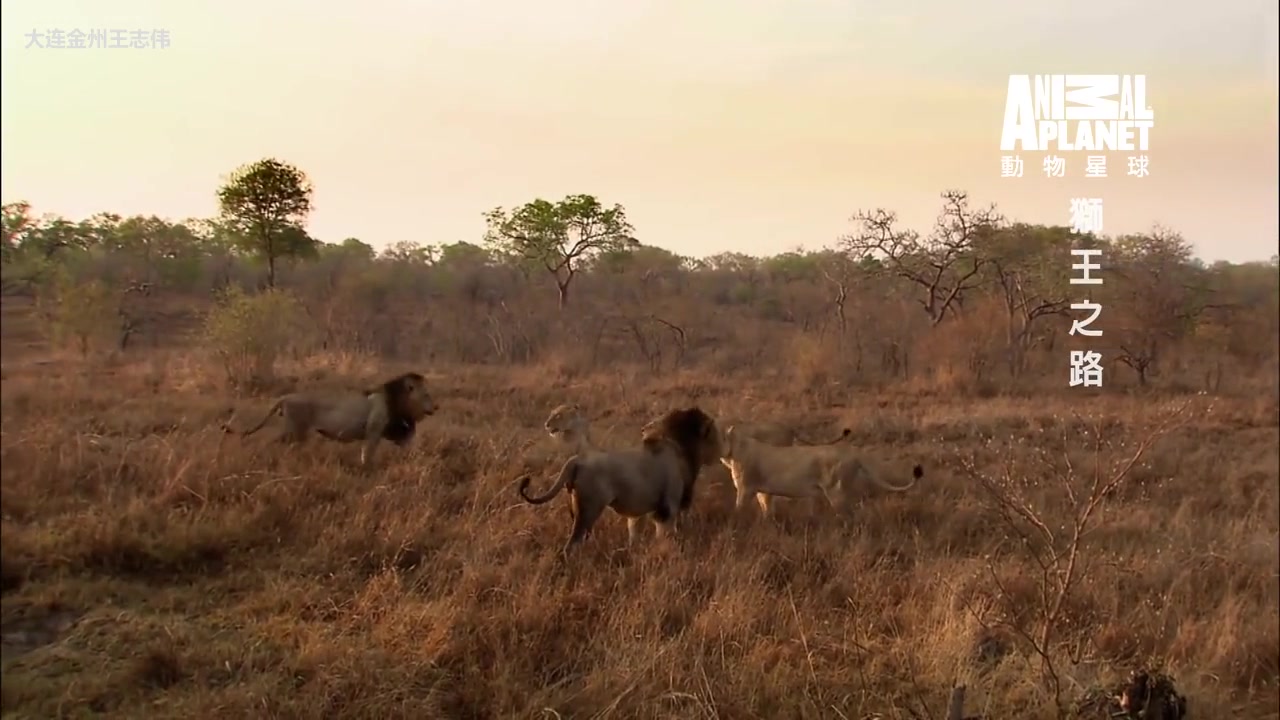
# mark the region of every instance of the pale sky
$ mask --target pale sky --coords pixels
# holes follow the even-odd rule
[[[1277,10],[1267,0],[1218,0],[1210,5],[1166,0],[1077,0],[1066,4],[1016,0],[732,0],[500,0],[372,0],[327,4],[321,1],[4,0],[0,194],[77,219],[99,211],[181,218],[216,214],[215,188],[235,167],[270,155],[298,165],[316,184],[310,233],[329,242],[355,235],[378,248],[399,240],[429,243],[480,240],[485,209],[582,192],[626,207],[640,241],[696,257],[731,250],[757,255],[827,245],[848,230],[855,210],[884,206],[922,233],[931,227],[943,189],[958,188],[1020,220],[1066,225],[1071,196],[1103,197],[1105,234],[1146,230],[1158,222],[1184,233],[1205,259],[1263,260],[1277,252]],[[999,139],[1009,73],[1146,74],[1153,111],[1149,178],[1125,177],[1125,153],[1111,153],[1107,179],[1084,179],[1084,153],[1068,154],[1067,178],[1047,179],[1039,171],[1040,154],[1026,154],[1026,177],[1001,179]],[[26,48],[31,30],[167,29],[170,47],[144,50]]]

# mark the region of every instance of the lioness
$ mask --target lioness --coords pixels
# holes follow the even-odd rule
[[[590,423],[585,413],[580,406],[575,403],[567,403],[560,405],[553,409],[544,423],[544,428],[550,436],[580,454],[590,451],[599,451],[590,438]]]
[[[554,408],[544,423],[544,428],[551,437],[570,449],[572,453],[581,455],[604,451],[590,439],[590,422],[582,407],[575,403],[565,403]],[[574,508],[568,507],[570,517],[574,516]]]
[[[592,452],[573,456],[564,464],[554,485],[542,496],[532,497],[527,492],[532,479],[527,474],[519,479],[519,494],[529,504],[542,504],[551,500],[562,490],[569,491],[574,519],[572,532],[562,551],[566,554],[584,539],[607,507],[628,519],[628,544],[637,538],[639,520],[651,514],[660,538],[665,538],[673,531],[676,514],[688,509],[692,502],[694,485],[702,465],[714,463],[722,454],[720,432],[713,419],[697,407],[670,411],[658,422],[640,449]]]
[[[737,493],[735,507],[740,510],[750,496],[754,495],[764,517],[770,517],[771,496],[795,498],[823,496],[837,511],[847,509],[851,495],[857,486],[871,484],[890,491],[901,492],[911,489],[923,475],[923,467],[917,463],[912,470],[912,479],[902,486],[895,486],[880,479],[868,464],[859,459],[850,448],[842,446],[779,446],[767,444],[738,431],[735,425],[725,430],[724,451],[721,461],[730,471]]]
[[[255,426],[238,434],[248,436],[260,430],[277,413],[284,419],[284,428],[278,438],[281,442],[290,443],[304,441],[312,429],[327,439],[345,443],[363,439],[361,467],[370,468],[375,449],[382,438],[402,447],[412,438],[418,421],[435,412],[436,406],[425,386],[425,377],[415,371],[395,377],[374,388],[365,390],[309,391],[292,393],[278,398]],[[237,433],[229,424],[223,424],[224,432]]]

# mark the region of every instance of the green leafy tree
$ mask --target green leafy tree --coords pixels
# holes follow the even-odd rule
[[[343,240],[339,247],[344,255],[357,259],[369,261],[374,260],[375,252],[371,246],[355,237],[350,237]]]
[[[113,253],[128,249],[121,236],[121,226],[124,219],[119,214],[104,212],[99,212],[81,223],[88,235],[91,246]]]
[[[22,201],[4,204],[0,209],[0,220],[3,230],[3,243],[1,260],[6,263],[11,261],[19,248],[29,237],[35,228],[37,223],[31,212],[29,203]]]
[[[46,259],[51,259],[58,255],[64,255],[89,247],[93,240],[92,228],[84,222],[73,222],[59,216],[46,216],[27,238],[22,249],[29,249]]]
[[[1193,330],[1206,309],[1217,306],[1211,300],[1215,294],[1207,282],[1207,272],[1193,263],[1192,245],[1178,233],[1156,226],[1151,232],[1125,235],[1115,238],[1107,255],[1106,278],[1115,277],[1117,282],[1106,281],[1112,289],[1109,297],[1119,301],[1107,307],[1105,332],[1119,339],[1115,359],[1132,369],[1142,387],[1159,371],[1168,350],[1177,345]]]
[[[379,256],[383,260],[419,265],[428,265],[435,261],[438,249],[433,246],[427,246],[411,241],[397,241],[382,250]]]
[[[633,229],[621,204],[606,209],[594,195],[570,195],[558,202],[538,199],[510,211],[498,207],[485,214],[487,228],[486,241],[497,251],[540,266],[553,277],[559,293],[559,305],[562,310],[567,306],[570,287],[578,271],[598,253],[635,247],[640,244],[632,235]]]
[[[276,263],[278,258],[315,256],[316,244],[302,229],[311,208],[312,185],[304,173],[296,167],[272,158],[268,158],[238,168],[218,193],[222,222],[233,231],[238,242],[246,250],[264,260],[267,265],[267,285],[274,288]]]
[[[438,249],[438,263],[445,265],[471,268],[485,265],[492,261],[491,253],[485,248],[463,241],[440,245]]]
[[[792,250],[763,260],[761,264],[763,271],[776,281],[783,282],[816,282],[821,276],[818,255],[798,250]]]
[[[738,252],[723,252],[706,258],[705,263],[710,270],[737,274],[741,273],[745,274],[757,272],[761,264],[760,259]]]
[[[25,201],[4,204],[0,211],[0,220],[3,226],[3,245],[0,257],[0,286],[5,294],[32,292],[43,283],[56,263],[41,254],[33,252],[42,229],[42,221],[32,214],[30,204]]]
[[[282,248],[281,257],[290,258],[296,260],[313,260],[318,259],[321,242],[310,236],[300,225],[285,225],[278,238],[278,245]]]
[[[57,215],[47,214],[37,218],[32,215],[30,205],[23,201],[4,205],[0,212],[3,223],[3,285],[5,292],[29,292],[47,281],[52,270],[70,263],[83,263],[86,258],[86,251],[94,246],[95,238],[89,222],[74,222]]]
[[[654,246],[624,248],[604,251],[598,254],[591,265],[591,269],[611,274],[619,274],[627,272],[654,273],[675,273],[681,270],[684,259],[668,250]]]

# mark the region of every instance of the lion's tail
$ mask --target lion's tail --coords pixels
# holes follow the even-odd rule
[[[565,487],[572,488],[579,468],[578,456],[573,456],[563,465],[556,483],[543,495],[536,497],[531,497],[528,493],[528,488],[531,483],[531,479],[527,474],[519,480],[519,493],[524,500],[531,504],[542,504],[554,499]]]
[[[895,492],[904,492],[911,489],[923,477],[924,473],[922,465],[916,464],[912,470],[912,479],[905,484],[900,486],[896,486],[881,480],[878,478],[873,477],[874,482],[883,489]]]
[[[285,399],[283,397],[276,400],[256,425],[250,429],[243,431],[237,431],[230,427],[229,422],[222,425],[224,433],[237,433],[246,436],[253,434],[264,427],[267,423],[281,408]]]
[[[833,445],[848,440],[852,435],[852,428],[844,427],[839,437],[819,444],[823,445]]]

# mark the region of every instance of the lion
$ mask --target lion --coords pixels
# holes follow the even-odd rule
[[[415,371],[397,376],[368,390],[307,391],[292,393],[278,398],[254,427],[238,433],[227,424],[222,425],[224,432],[248,436],[261,429],[278,413],[284,420],[284,428],[278,438],[282,443],[304,442],[311,430],[328,439],[343,442],[362,441],[361,466],[369,469],[379,441],[385,439],[401,447],[413,437],[418,421],[436,412],[436,406],[425,386],[425,377]]]
[[[743,433],[772,445],[784,446],[797,445],[832,445],[848,439],[852,436],[852,429],[844,428],[839,436],[834,439],[818,442],[810,442],[802,438],[796,429],[777,422],[765,422],[741,423],[732,423],[738,433]],[[731,481],[731,474],[727,466],[720,467],[717,462],[717,467],[708,472],[709,480],[718,484]],[[656,420],[645,425],[642,429],[642,437],[648,437],[657,422]]]
[[[551,437],[570,449],[573,454],[583,455],[596,452],[603,452],[603,448],[596,446],[590,436],[590,421],[580,405],[573,403],[565,403],[554,408],[544,423],[544,428]],[[568,508],[570,518],[574,517],[573,507]]]
[[[715,463],[722,454],[721,434],[713,418],[697,407],[671,411],[662,417],[639,449],[592,452],[573,456],[563,465],[556,482],[546,493],[534,498],[527,493],[532,479],[526,474],[519,479],[519,493],[526,502],[536,505],[549,502],[563,490],[569,491],[574,521],[572,532],[562,551],[566,555],[587,536],[607,507],[628,519],[628,546],[637,538],[641,518],[651,516],[660,539],[667,539],[674,533],[676,516],[691,507],[695,482],[703,466]]]
[[[735,509],[741,510],[750,496],[754,495],[763,516],[770,517],[772,496],[798,498],[823,496],[838,512],[848,509],[850,497],[858,486],[875,486],[888,491],[903,492],[911,489],[924,475],[921,464],[914,465],[911,480],[902,485],[893,485],[881,479],[873,469],[846,446],[829,445],[817,446],[779,446],[763,442],[731,425],[725,429],[721,462],[729,469],[737,492]]]
[[[574,453],[579,454],[595,451],[602,451],[590,439],[590,422],[582,408],[577,403],[565,403],[554,408],[544,423],[544,428],[551,437],[572,449]]]
[[[776,422],[766,422],[740,423],[733,424],[739,433],[744,433],[755,439],[777,446],[806,445],[811,446],[832,445],[846,440],[852,436],[852,429],[843,427],[841,434],[834,439],[815,442],[802,438],[798,430]],[[642,427],[642,437],[647,437],[658,421],[654,420]]]

